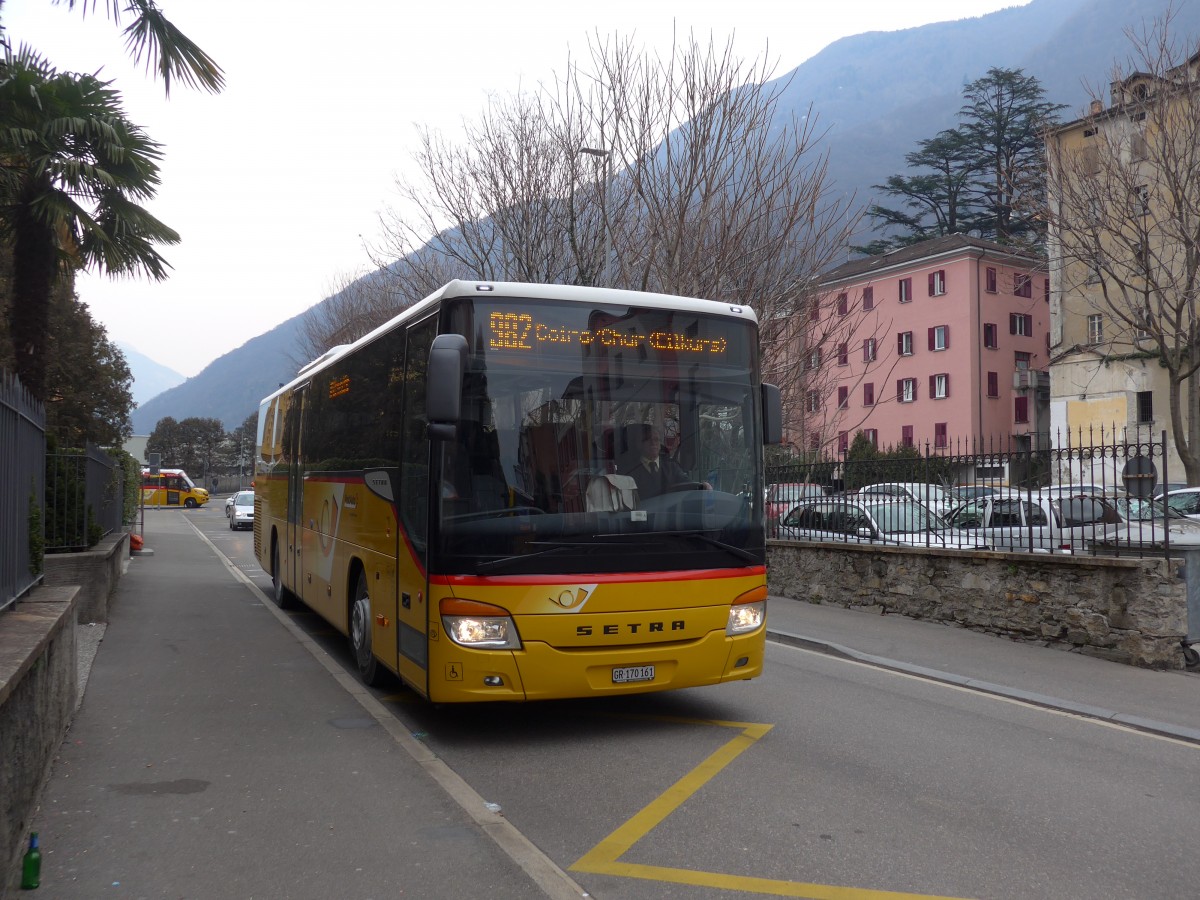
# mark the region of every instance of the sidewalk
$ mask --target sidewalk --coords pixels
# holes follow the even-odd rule
[[[768,629],[770,639],[1002,695],[1035,704],[1107,720],[1200,743],[1200,674],[1179,671],[1161,672],[1111,662],[1052,647],[1016,642],[954,626],[910,619],[905,617],[773,597],[768,602]]]
[[[579,897],[577,886],[396,722],[373,697],[343,672],[331,673],[193,531],[185,515],[157,516],[151,546],[155,555],[133,558],[119,584],[81,706],[63,744],[34,822],[43,847],[41,898],[92,900],[103,896],[191,898],[476,897],[525,899],[534,896]],[[25,896],[10,885],[5,898]]]

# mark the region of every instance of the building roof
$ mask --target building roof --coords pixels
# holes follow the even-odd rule
[[[982,251],[990,255],[1007,257],[1031,268],[1045,264],[1040,257],[1015,247],[956,233],[899,248],[884,254],[852,260],[824,273],[818,280],[823,287],[840,281],[861,279],[865,275],[873,275],[887,270],[911,265],[915,263],[940,257],[959,254],[965,251]]]

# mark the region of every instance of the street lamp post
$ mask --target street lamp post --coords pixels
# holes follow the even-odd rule
[[[607,217],[607,205],[610,151],[602,149],[587,147],[581,147],[579,153],[589,155],[603,159],[602,175],[603,179],[603,191],[601,199],[601,211],[605,242],[605,252],[602,278],[603,286],[610,287],[609,270],[611,251],[611,234]]]

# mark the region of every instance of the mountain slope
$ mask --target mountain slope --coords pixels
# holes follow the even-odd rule
[[[1137,30],[1166,11],[1170,0],[1033,0],[1029,4],[978,17],[895,32],[870,32],[839,40],[791,72],[779,110],[804,116],[812,105],[820,130],[829,129],[822,148],[830,154],[829,172],[837,190],[850,194],[863,206],[875,199],[873,186],[905,170],[905,155],[915,149],[916,142],[956,123],[963,84],[985,76],[989,67],[1020,68],[1041,80],[1048,100],[1067,104],[1066,119],[1080,115],[1089,98],[1085,85],[1107,89],[1113,64],[1128,59],[1130,46],[1123,29]],[[135,432],[148,434],[160,417],[212,416],[221,419],[227,428],[237,427],[256,407],[259,399],[296,374],[295,349],[301,316],[297,316],[213,362],[199,375],[143,404],[133,415]],[[1172,31],[1177,37],[1200,36],[1200,3],[1177,3]]]
[[[132,393],[135,403],[140,404],[185,381],[185,376],[154,360],[127,344],[118,342],[117,346],[124,356],[134,378]]]

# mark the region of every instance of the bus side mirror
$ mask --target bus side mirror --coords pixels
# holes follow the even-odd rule
[[[467,340],[461,335],[448,333],[436,335],[430,348],[426,378],[426,412],[428,423],[428,435],[431,440],[450,440],[455,437],[461,414],[461,391],[467,356]]]
[[[768,445],[777,445],[782,443],[782,412],[781,393],[778,386],[762,382],[761,386],[763,419],[763,444]]]

